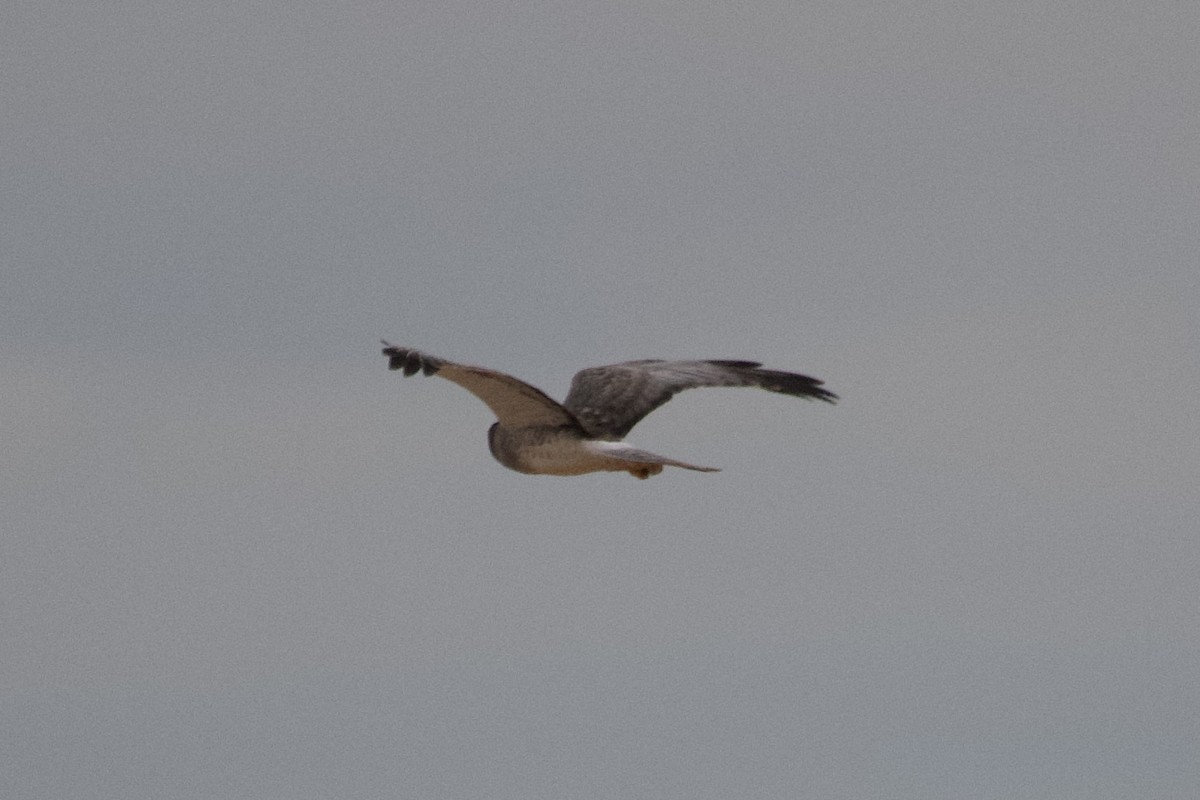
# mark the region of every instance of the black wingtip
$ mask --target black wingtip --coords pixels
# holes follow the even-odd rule
[[[383,355],[388,356],[388,369],[395,371],[402,371],[404,376],[412,376],[421,370],[426,376],[435,374],[440,366],[441,362],[414,349],[398,347],[390,344],[385,340],[380,340],[385,346],[382,350]]]
[[[823,381],[806,375],[768,370],[757,370],[757,374],[764,379],[762,387],[772,391],[799,397],[818,400],[835,405],[840,396],[822,387]]]
[[[825,389],[820,386],[821,381],[813,379],[813,382],[800,390],[785,390],[785,393],[804,398],[817,400],[832,404],[836,404],[839,399],[839,395]]]
[[[822,380],[805,376],[801,376],[806,378],[806,384],[802,396],[834,404],[840,399],[837,394],[824,388]]]
[[[836,404],[840,398],[837,394],[818,387],[814,396],[815,398],[831,404]]]

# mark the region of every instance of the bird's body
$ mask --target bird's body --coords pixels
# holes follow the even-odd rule
[[[489,430],[489,447],[497,461],[515,471],[531,474],[570,476],[599,471],[628,471],[642,479],[661,472],[663,465],[672,465],[703,472],[718,471],[714,468],[692,465],[640,450],[622,442],[588,438],[569,428],[537,427],[509,429],[495,422]]]
[[[703,386],[754,386],[799,397],[834,402],[837,396],[821,387],[821,381],[799,374],[762,369],[756,361],[677,361],[643,360],[586,369],[576,374],[565,403],[559,404],[534,387],[508,375],[485,368],[451,362],[384,342],[390,368],[411,376],[417,372],[444,377],[472,392],[498,416],[488,433],[489,449],[498,462],[522,473],[571,476],[600,471],[626,471],[638,478],[648,478],[669,465],[704,472],[718,471],[640,450],[621,441],[634,425],[681,390]]]

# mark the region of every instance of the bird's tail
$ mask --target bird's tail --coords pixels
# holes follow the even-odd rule
[[[702,472],[718,472],[719,468],[700,466],[673,459],[633,447],[623,442],[593,441],[592,444],[609,460],[613,463],[612,471],[628,471],[636,477],[643,479],[662,471],[663,466],[672,466]]]

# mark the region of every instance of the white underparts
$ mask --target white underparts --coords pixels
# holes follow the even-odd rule
[[[498,426],[490,432],[489,442],[494,456],[505,466],[523,473],[571,476],[600,471],[627,471],[641,479],[662,471],[663,466],[674,466],[697,471],[716,471],[715,468],[697,466],[635,448],[623,442],[579,438],[570,432],[552,429],[506,429]]]

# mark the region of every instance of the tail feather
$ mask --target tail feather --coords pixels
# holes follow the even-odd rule
[[[672,466],[700,472],[718,472],[719,468],[696,465],[663,456],[633,447],[622,442],[597,441],[593,443],[608,458],[621,465],[613,464],[617,470],[627,470],[636,477],[643,479],[661,472],[663,466]]]

